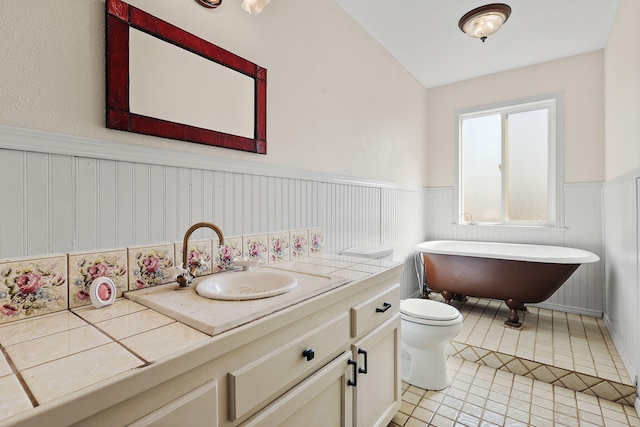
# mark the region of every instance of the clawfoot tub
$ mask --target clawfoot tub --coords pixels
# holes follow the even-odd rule
[[[424,261],[426,278],[429,289],[440,292],[447,304],[455,294],[504,300],[510,311],[506,325],[517,328],[521,327],[518,311],[524,304],[541,302],[549,298],[572,274],[582,264],[600,261],[598,256],[590,252],[578,249],[553,246],[467,241],[429,241],[417,245],[416,250],[422,252]]]

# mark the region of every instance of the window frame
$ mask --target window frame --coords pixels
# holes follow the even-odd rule
[[[456,110],[455,115],[455,173],[454,196],[454,214],[453,223],[458,225],[469,224],[464,218],[464,214],[461,209],[462,205],[462,160],[461,151],[462,119],[467,118],[480,117],[495,114],[501,114],[501,162],[505,165],[505,115],[544,108],[549,108],[548,163],[548,192],[547,203],[548,221],[544,222],[522,221],[506,221],[505,185],[505,173],[501,174],[501,221],[494,223],[473,223],[477,225],[518,226],[551,228],[564,228],[564,197],[563,193],[564,179],[564,168],[563,113],[563,101],[562,94],[557,93],[549,95],[514,100]]]

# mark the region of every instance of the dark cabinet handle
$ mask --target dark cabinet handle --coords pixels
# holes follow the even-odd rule
[[[302,356],[306,358],[307,361],[310,361],[314,359],[315,355],[315,351],[312,347],[311,349],[307,349],[303,351]]]
[[[358,372],[363,374],[367,374],[368,372],[368,358],[367,351],[364,350],[359,348],[358,350],[358,354],[363,354],[364,356],[364,368],[359,368]]]
[[[383,304],[383,308],[381,308],[377,307],[376,310],[377,313],[383,313],[387,311],[392,306],[390,303],[384,302]]]
[[[347,385],[350,386],[356,387],[357,385],[357,363],[351,359],[349,359],[347,363],[353,366],[353,379],[348,380]]]

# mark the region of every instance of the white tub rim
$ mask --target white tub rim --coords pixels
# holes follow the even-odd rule
[[[495,259],[562,264],[583,264],[596,262],[600,260],[599,256],[589,251],[569,247],[529,244],[473,241],[455,240],[434,240],[421,243],[416,246],[417,251],[425,253],[474,257]]]

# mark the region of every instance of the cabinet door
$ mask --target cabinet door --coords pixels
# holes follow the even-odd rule
[[[321,427],[334,426],[351,427],[353,422],[353,395],[348,389],[348,381],[352,378],[353,370],[348,364],[351,354],[347,352],[337,358],[248,420],[242,427],[254,427],[258,426],[267,427],[279,426],[284,427]]]
[[[156,427],[170,427],[182,425],[205,426],[209,426],[214,427],[218,425],[217,421],[218,417],[217,408],[217,383],[214,381],[210,381],[140,419],[129,425],[133,427],[151,426]]]
[[[355,395],[355,425],[360,427],[387,426],[400,406],[401,401],[400,380],[400,314],[396,313],[392,318],[379,326],[352,346],[352,356],[357,362],[358,372],[356,386],[352,388]]]

